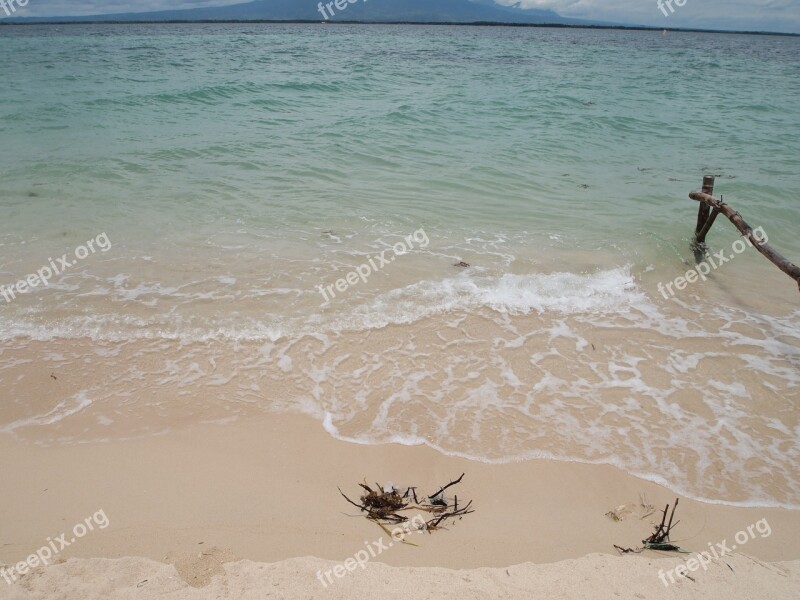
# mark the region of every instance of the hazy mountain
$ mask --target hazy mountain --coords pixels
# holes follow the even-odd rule
[[[481,22],[587,24],[591,22],[565,18],[550,10],[528,9],[498,5],[492,0],[358,0],[340,11],[333,5],[334,15],[330,18],[330,12],[326,11],[331,20],[351,20],[367,22],[388,21],[446,22]],[[80,21],[121,21],[214,20],[324,20],[318,8],[318,0],[257,0],[250,2],[220,7],[72,17],[68,15],[61,17],[4,19],[4,21],[41,22],[61,20]]]

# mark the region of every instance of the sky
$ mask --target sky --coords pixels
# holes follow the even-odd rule
[[[800,0],[660,0],[672,2],[673,12],[665,6],[666,15],[659,9],[658,0],[496,0],[501,4],[511,5],[518,4],[523,7],[549,8],[564,16],[587,19],[670,28],[679,27],[695,27],[717,29],[733,29],[764,30],[800,33]],[[15,16],[57,16],[80,15],[121,12],[142,12],[156,10],[219,6],[242,3],[247,0],[28,0],[27,7],[17,9]],[[678,6],[675,2],[683,2],[683,6]],[[315,0],[296,0],[300,2]]]
[[[800,0],[680,0],[684,6],[679,6],[672,0],[673,13],[663,1],[667,15],[658,8],[658,0],[497,0],[501,4],[512,5],[517,4],[526,8],[551,8],[563,16],[597,20],[631,23],[668,28],[673,27],[693,27],[715,29],[765,30],[800,33]]]

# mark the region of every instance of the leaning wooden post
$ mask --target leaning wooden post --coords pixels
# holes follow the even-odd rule
[[[706,248],[705,243],[705,238],[719,213],[716,209],[712,213],[710,208],[706,203],[700,202],[698,210],[698,215],[696,228],[692,246],[695,253],[695,257],[698,262],[702,259]],[[707,175],[703,177],[702,193],[712,196],[714,187],[715,179],[714,175]]]
[[[695,234],[694,244],[697,246],[705,246],[705,241],[706,235],[712,226],[720,210],[714,209],[709,216],[709,206],[701,202],[699,208],[698,219],[698,223]],[[703,181],[702,192],[712,197],[715,180],[715,176],[704,176]],[[701,214],[702,208],[706,210],[702,213],[703,221],[701,222]]]
[[[698,209],[698,216],[695,234],[695,241],[697,242],[700,233],[706,224],[709,217],[710,211],[709,206],[701,202]],[[715,176],[711,175],[707,175],[703,177],[702,192],[709,195],[713,195],[713,192],[715,180]]]

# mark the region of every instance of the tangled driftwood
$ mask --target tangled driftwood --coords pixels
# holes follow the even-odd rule
[[[621,553],[639,553],[647,549],[667,551],[684,552],[681,548],[671,543],[669,537],[671,531],[680,521],[676,521],[673,525],[674,514],[678,504],[679,499],[677,497],[667,524],[666,518],[670,507],[668,503],[663,512],[662,521],[653,534],[642,541],[644,547],[635,549],[631,548],[624,548],[614,544],[614,547]]]
[[[461,518],[465,515],[474,512],[471,501],[459,507],[458,496],[454,495],[452,503],[444,494],[446,490],[460,483],[464,476],[463,472],[459,478],[442,487],[434,493],[419,499],[416,492],[417,487],[407,487],[403,492],[391,486],[388,490],[376,483],[376,489],[371,488],[366,482],[357,484],[366,492],[360,497],[360,504],[352,500],[339,489],[342,496],[351,504],[366,513],[366,517],[384,527],[383,523],[405,523],[410,519],[401,512],[413,510],[431,513],[433,517],[423,523],[420,529],[429,532],[443,528],[443,523],[450,519]]]

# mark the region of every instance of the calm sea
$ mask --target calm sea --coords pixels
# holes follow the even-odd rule
[[[787,256],[800,261],[800,39],[784,37],[534,28],[389,26],[202,25],[0,26],[0,284],[9,287],[66,254],[71,263],[48,284],[0,303],[0,431],[52,444],[148,435],[198,420],[223,422],[269,411],[301,411],[313,416],[334,436],[363,443],[426,443],[447,453],[495,462],[537,457],[613,464],[698,499],[744,504],[800,506],[800,298],[795,285],[751,248],[735,253],[736,231],[720,218],[708,241],[734,258],[672,295],[660,291],[695,264],[689,246],[697,205],[686,196],[708,174],[716,175],[716,190]],[[76,260],[74,250],[102,233],[111,244]],[[60,372],[58,392],[46,391],[37,375]]]

